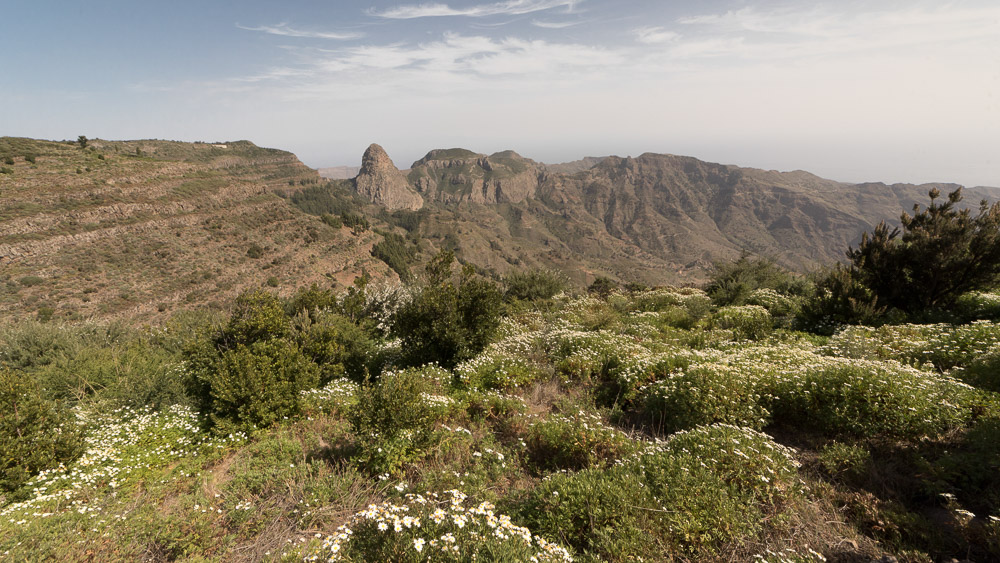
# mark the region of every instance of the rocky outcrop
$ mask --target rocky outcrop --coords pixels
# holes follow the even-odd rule
[[[410,187],[405,176],[396,167],[383,148],[377,144],[371,144],[363,156],[361,169],[354,181],[356,191],[361,195],[369,200],[390,210],[404,209],[411,210],[421,209],[424,199]]]
[[[542,166],[511,151],[499,152],[488,156],[463,149],[432,150],[422,159],[413,164],[409,177],[410,181],[426,199],[446,203],[470,202],[484,204],[507,203],[518,203],[534,196],[539,184]]]

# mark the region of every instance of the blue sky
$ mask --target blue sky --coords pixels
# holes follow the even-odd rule
[[[594,155],[658,152],[689,155],[711,161],[780,170],[804,169],[837,180],[903,182],[953,181],[969,185],[1000,185],[1000,3],[995,1],[815,2],[616,0],[271,1],[249,0],[94,1],[4,0],[0,20],[0,52],[5,53],[0,79],[0,135],[61,139],[84,135],[109,139],[248,140],[294,152],[311,167],[358,163],[367,144],[379,142],[402,169],[432,148],[463,147],[483,152],[512,149],[541,162],[559,162]]]

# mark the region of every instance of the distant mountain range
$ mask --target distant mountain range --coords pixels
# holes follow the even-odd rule
[[[927,194],[934,187],[946,194],[959,186],[955,184],[852,184],[824,179],[804,171],[778,172],[704,162],[690,157],[647,153],[635,158],[591,157],[572,163],[545,165],[508,151],[487,155],[463,149],[433,150],[410,166],[405,183],[380,146],[373,145],[354,183],[385,186],[383,192],[362,191],[373,202],[391,209],[403,200],[428,217],[421,222],[420,235],[442,246],[454,248],[460,257],[497,274],[528,265],[562,269],[582,284],[599,275],[652,284],[699,281],[715,261],[732,259],[744,251],[770,256],[791,269],[804,271],[842,259],[847,248],[883,219],[897,223],[901,212],[929,201]],[[992,188],[966,188],[964,205],[976,206],[981,199],[996,200],[1000,192]],[[391,188],[385,178],[394,177]],[[413,205],[418,195],[423,204]]]
[[[698,283],[715,261],[735,258],[744,250],[773,257],[787,267],[802,271],[842,259],[845,249],[882,219],[893,221],[916,203],[926,204],[931,187],[949,193],[955,184],[852,184],[826,180],[802,171],[784,173],[708,163],[689,157],[653,154],[630,158],[611,156],[549,166],[508,151],[487,155],[463,149],[438,149],[401,172],[381,147],[371,146],[351,179],[324,180],[289,152],[258,147],[247,141],[210,144],[151,140],[129,141],[92,140],[86,145],[0,136],[0,318],[124,318],[145,322],[165,318],[180,309],[221,308],[246,287],[262,287],[285,294],[310,283],[345,286],[359,275],[395,279],[397,274],[371,252],[389,231],[408,232],[414,273],[440,248],[449,248],[484,274],[502,275],[517,269],[539,267],[560,269],[581,286],[601,275],[649,284]],[[996,188],[966,189],[966,205],[999,197]],[[322,215],[346,213],[350,222]],[[373,228],[355,228],[359,220]]]

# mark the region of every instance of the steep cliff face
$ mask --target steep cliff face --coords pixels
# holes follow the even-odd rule
[[[463,149],[433,150],[413,164],[408,179],[426,199],[447,204],[469,202],[482,204],[517,203],[535,195],[543,169],[541,165],[512,151],[503,151],[488,156]]]
[[[529,265],[567,269],[579,282],[588,283],[596,275],[610,275],[621,279],[651,283],[699,282],[716,261],[735,258],[744,250],[773,257],[786,267],[803,271],[843,259],[845,249],[883,219],[893,222],[915,203],[927,204],[927,192],[934,186],[949,193],[956,185],[919,185],[849,184],[823,179],[802,171],[785,173],[704,162],[690,157],[649,153],[633,158],[607,157],[587,169],[568,174],[553,172],[551,168],[538,174],[538,184],[522,191],[523,198],[472,198],[473,191],[455,189],[483,185],[473,181],[471,171],[495,159],[481,155],[443,158],[436,150],[415,164],[410,176],[437,202],[433,220],[425,222],[425,235],[459,249],[460,257],[500,273]],[[966,190],[966,204],[975,205],[984,197],[995,200],[999,194],[974,189]],[[456,200],[486,204],[474,207],[449,205]]]
[[[405,176],[397,169],[383,148],[377,144],[372,144],[366,151],[363,157],[361,169],[354,181],[356,191],[370,201],[391,210],[403,209],[412,210],[420,209],[423,205],[423,198],[410,187]]]

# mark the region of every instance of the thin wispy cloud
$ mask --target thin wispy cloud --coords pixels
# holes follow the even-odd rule
[[[262,26],[250,27],[236,24],[236,27],[244,30],[261,32],[273,35],[291,37],[336,40],[350,40],[362,38],[365,34],[358,32],[344,32],[312,31],[292,28],[286,22],[271,26]]]
[[[641,43],[650,44],[657,44],[666,43],[677,39],[681,36],[676,32],[667,30],[662,27],[642,27],[633,30],[637,40]]]
[[[934,44],[951,44],[982,40],[1000,35],[1000,5],[957,8],[914,5],[900,9],[875,9],[849,12],[826,6],[797,9],[778,9],[769,11],[752,8],[681,18],[678,23],[701,34],[719,38],[728,38],[734,47],[733,55],[757,58],[797,58],[819,55],[857,53],[912,46],[921,48]]]
[[[531,25],[541,28],[548,29],[562,29],[572,27],[584,23],[581,21],[550,21],[532,20]]]
[[[462,16],[469,17],[480,17],[502,15],[522,15],[557,8],[563,8],[570,11],[583,0],[508,0],[508,1],[483,4],[462,8],[454,8],[447,4],[435,3],[402,5],[381,12],[373,10],[368,11],[370,15],[391,19],[412,19],[428,17]]]

